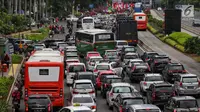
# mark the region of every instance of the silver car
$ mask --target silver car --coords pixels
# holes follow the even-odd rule
[[[116,40],[116,48],[119,53],[120,53],[122,49],[124,46],[128,46],[128,42],[125,40]]]
[[[198,79],[197,75],[193,74],[179,74],[176,78],[174,83],[174,87],[176,94],[181,95],[199,95],[200,93],[200,88],[199,77]]]
[[[138,59],[139,58],[139,54],[137,53],[126,53],[124,57],[123,62],[126,63],[130,60],[133,59]]]
[[[100,56],[92,56],[90,57],[89,58],[87,62],[86,61],[86,66],[87,70],[92,71],[93,71],[95,64],[104,59]]]
[[[150,104],[139,104],[135,105],[130,105],[128,109],[126,110],[132,110],[129,112],[161,112],[160,108],[158,106]]]
[[[116,61],[120,61],[120,60],[117,50],[105,50],[104,59],[105,60]]]
[[[161,74],[148,73],[144,75],[144,77],[143,81],[140,82],[140,90],[143,94],[147,91],[145,90],[148,89],[151,84],[156,83],[163,83],[164,82],[163,78]]]

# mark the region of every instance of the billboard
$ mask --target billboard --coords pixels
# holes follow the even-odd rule
[[[193,18],[194,16],[194,5],[176,5],[175,7],[176,9],[180,9],[182,11],[181,14],[183,18]]]
[[[112,6],[113,9],[121,9],[119,10],[127,9],[131,9],[129,8],[134,7],[134,4],[132,3],[127,3],[119,2],[115,2],[117,3],[113,3]]]

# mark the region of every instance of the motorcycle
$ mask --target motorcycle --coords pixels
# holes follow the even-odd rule
[[[13,101],[13,106],[14,112],[21,112],[19,110],[20,106],[19,102],[15,99]]]

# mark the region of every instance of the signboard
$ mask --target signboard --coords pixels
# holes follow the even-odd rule
[[[13,54],[14,52],[14,46],[13,45],[9,45],[9,54]]]
[[[182,16],[182,17],[187,18],[193,18],[194,16],[194,5],[176,5],[175,8],[178,9],[182,10],[182,14],[181,12]]]
[[[112,6],[113,9],[123,10],[124,9],[131,9],[129,8],[134,7],[134,4],[132,3],[128,3],[118,2],[120,3],[117,2],[115,3],[113,3]]]

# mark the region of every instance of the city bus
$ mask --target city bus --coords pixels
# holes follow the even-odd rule
[[[133,15],[133,19],[137,21],[137,29],[140,30],[146,30],[147,28],[147,22],[148,24],[147,15],[144,13],[134,13]]]
[[[25,74],[24,91],[25,107],[26,105],[25,110],[28,111],[28,105],[26,102],[29,96],[29,95],[36,94],[46,94],[50,96],[52,103],[53,107],[63,107],[64,105],[64,62],[63,64],[64,59],[63,55],[60,54],[60,52],[54,51],[37,51],[33,53],[25,64]]]
[[[83,18],[82,19],[82,28],[85,29],[94,29],[95,25],[94,27],[94,18],[92,17],[85,17]]]
[[[96,51],[100,53],[102,56],[105,50],[115,49],[116,44],[115,39],[115,34],[110,31],[105,30],[101,29],[88,29],[86,30],[80,30],[76,31],[75,36],[75,43],[77,47],[78,52],[81,56],[85,56],[88,51]]]

